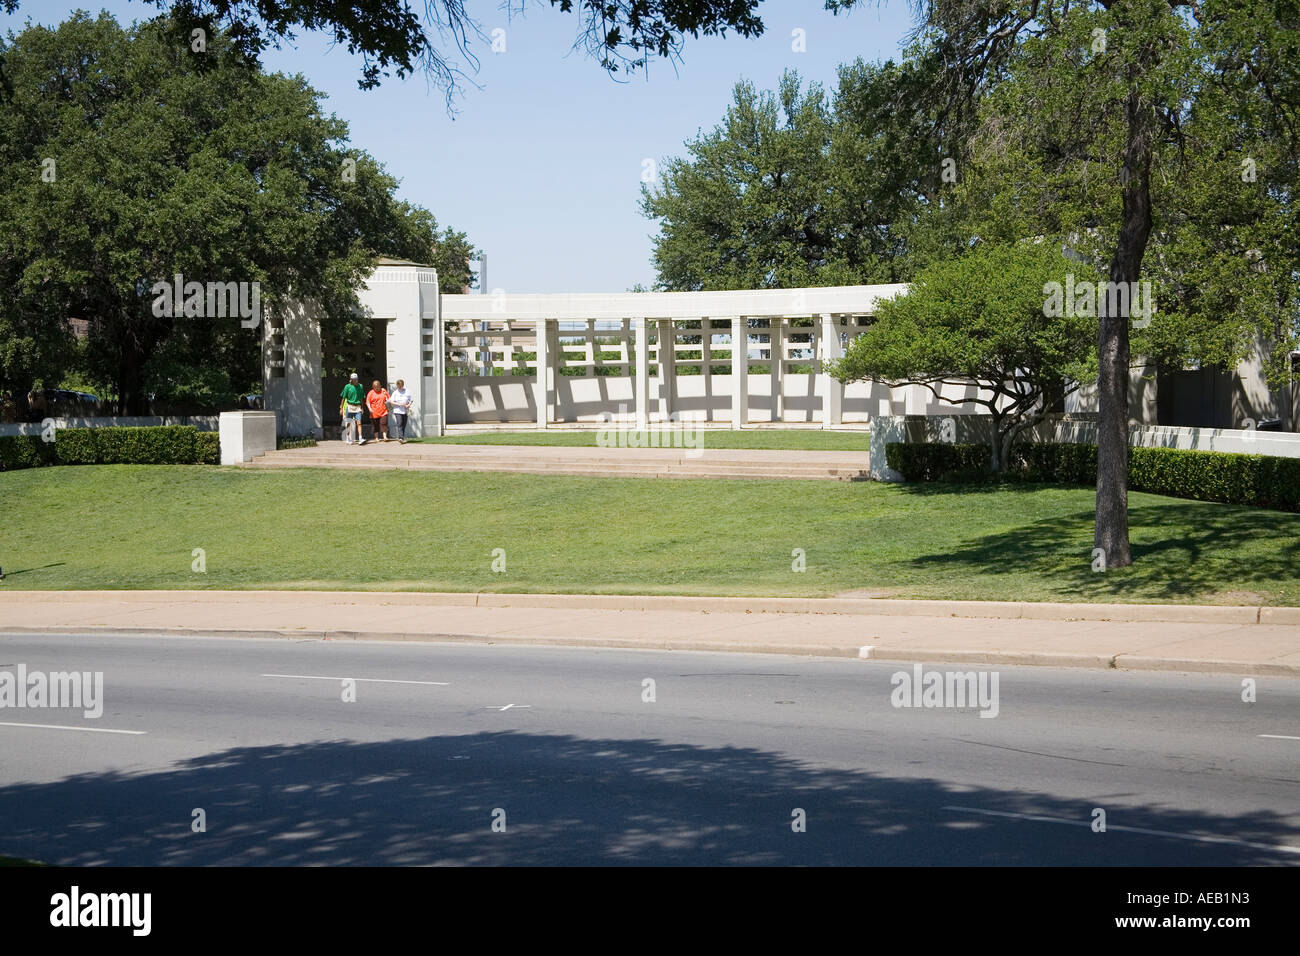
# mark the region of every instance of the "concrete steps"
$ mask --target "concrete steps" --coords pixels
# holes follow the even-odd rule
[[[866,480],[869,474],[865,454],[853,452],[800,452],[753,450],[709,450],[699,457],[687,458],[680,449],[612,449],[535,446],[368,445],[355,448],[332,442],[315,447],[271,452],[248,463],[244,467],[271,468],[318,467],[375,470],[507,472],[525,474],[560,474],[597,477],[634,477],[829,480],[848,481]]]

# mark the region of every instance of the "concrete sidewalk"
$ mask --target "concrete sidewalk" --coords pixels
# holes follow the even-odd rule
[[[1203,672],[1300,677],[1300,608],[1036,604],[838,599],[722,598],[563,595],[254,591],[13,591],[0,587],[0,631],[30,633],[99,633],[479,642],[770,653],[982,664],[1015,664]]]
[[[529,474],[564,474],[593,477],[769,479],[859,481],[869,478],[869,455],[867,451],[682,448],[667,448],[445,444],[367,442],[365,446],[349,446],[341,441],[325,441],[311,447],[270,451],[241,466],[252,468],[322,467],[358,469],[395,469],[419,471],[496,471]]]

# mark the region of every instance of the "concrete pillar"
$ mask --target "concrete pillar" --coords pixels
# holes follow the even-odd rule
[[[647,429],[649,424],[649,318],[639,317],[633,320],[635,324],[635,379],[636,427],[642,430]]]
[[[776,422],[784,420],[784,387],[785,321],[784,317],[771,317],[769,321],[769,350],[771,365],[772,422]]]
[[[321,373],[322,357],[322,340],[316,304],[291,300],[276,314],[263,323],[263,389],[265,410],[279,411],[278,424],[281,434],[321,436],[323,412]]]
[[[820,372],[819,376],[822,395],[822,428],[827,429],[840,425],[842,404],[843,386],[835,379],[825,372]],[[838,316],[823,313],[820,317],[819,351],[822,363],[842,357],[843,352],[840,342]]]
[[[747,424],[748,386],[748,334],[746,317],[740,316],[731,318],[732,424],[732,429],[737,430]]]
[[[672,413],[676,390],[675,327],[672,320],[658,320],[658,366],[660,410],[662,420],[669,421]]]
[[[543,430],[547,428],[550,415],[549,390],[552,359],[548,331],[548,320],[540,319],[536,321],[536,377],[534,397],[537,415],[537,427]]]
[[[711,317],[701,316],[700,323],[701,344],[700,349],[701,361],[700,368],[705,399],[704,420],[709,421],[714,420],[713,409],[713,386],[711,376],[711,357],[712,323]]]
[[[901,417],[882,414],[872,419],[870,423],[869,466],[871,477],[877,481],[898,482],[903,480],[902,474],[889,468],[886,459],[886,444],[907,442],[905,420]]]
[[[277,413],[273,411],[220,412],[218,421],[221,465],[228,465],[247,462],[277,448]]]

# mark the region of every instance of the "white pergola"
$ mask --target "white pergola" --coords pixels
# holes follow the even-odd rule
[[[910,413],[925,412],[927,399],[916,386],[894,390],[871,382],[842,386],[825,372],[823,362],[840,357],[844,343],[862,333],[881,301],[906,291],[902,284],[776,290],[586,294],[441,294],[436,271],[426,265],[383,259],[358,293],[363,313],[386,330],[369,365],[387,384],[403,378],[414,398],[413,435],[441,435],[449,423],[533,423],[543,430],[555,422],[634,421],[637,427],[676,420],[727,421],[737,430],[753,421],[819,423],[826,429],[903,409]],[[263,321],[263,358],[265,406],[278,412],[280,434],[321,434],[325,407],[333,408],[346,373],[323,364],[320,314],[315,303],[294,303]],[[729,358],[712,359],[716,350],[730,349]]]
[[[843,387],[822,370],[821,362],[842,355],[841,334],[854,335],[860,330],[851,321],[874,315],[878,302],[906,291],[903,284],[774,290],[625,293],[601,294],[445,294],[440,297],[439,326],[445,328],[491,323],[508,327],[533,326],[536,375],[533,384],[537,427],[545,430],[554,419],[559,325],[561,321],[618,322],[630,325],[634,333],[634,371],[635,423],[643,429],[651,422],[650,343],[652,329],[660,346],[658,364],[660,417],[667,420],[678,392],[676,365],[708,363],[709,334],[721,320],[730,326],[731,427],[737,429],[748,423],[749,351],[750,319],[767,320],[769,339],[774,421],[782,416],[785,336],[789,319],[813,319],[816,346],[817,390],[822,397],[821,424],[825,429],[840,425]],[[704,319],[702,359],[679,364],[675,356],[675,321]],[[443,368],[443,395],[447,381]]]

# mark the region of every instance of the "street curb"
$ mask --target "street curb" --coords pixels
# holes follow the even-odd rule
[[[245,591],[185,590],[19,591],[0,590],[0,608],[10,600],[35,599],[56,594],[61,603],[138,603],[155,601],[204,603],[305,601],[315,604],[430,606],[562,608],[596,610],[822,614],[1069,621],[1300,625],[1300,607],[1290,607],[953,601],[862,598],[711,597],[667,595],[599,595],[478,592],[404,592],[251,590]]]
[[[1117,656],[1023,651],[967,651],[946,648],[872,649],[865,655],[859,646],[759,643],[742,646],[707,641],[569,637],[446,633],[373,632],[266,629],[262,630],[96,626],[59,626],[25,626],[6,632],[20,637],[53,634],[88,634],[108,636],[291,639],[319,641],[372,641],[570,647],[728,653],[757,653],[812,657],[864,659],[874,662],[1063,667],[1126,671],[1153,671],[1300,678],[1300,665],[1260,662],[1163,658],[1122,654]]]

